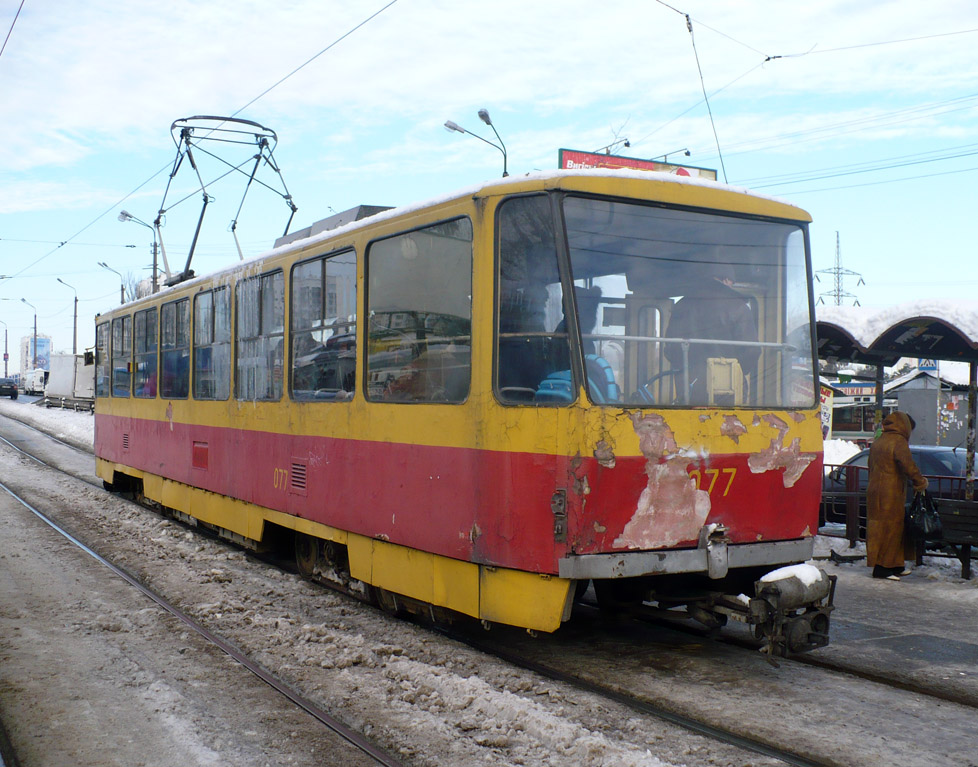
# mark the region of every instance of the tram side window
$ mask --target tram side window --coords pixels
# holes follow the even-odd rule
[[[561,405],[576,399],[576,388],[572,382],[567,325],[564,318],[563,295],[558,268],[553,218],[548,197],[542,196],[514,198],[502,204],[498,216],[498,316],[495,387],[498,399],[506,404],[541,405]]]
[[[134,353],[135,365],[133,385],[135,396],[145,398],[155,398],[157,393],[157,308],[151,308],[134,314]]]
[[[284,346],[284,277],[281,271],[246,279],[238,283],[236,289],[236,360],[235,397],[242,400],[280,400],[283,388]]]
[[[96,333],[96,397],[109,397],[111,386],[111,361],[109,357],[109,343],[110,327],[108,322],[97,324]]]
[[[230,291],[224,287],[198,294],[194,301],[194,376],[193,380],[194,398],[201,399],[227,400],[230,392],[231,363],[230,358]]]
[[[293,270],[291,276],[290,344],[291,352],[291,393],[295,400],[348,400],[353,397],[356,371],[356,255],[352,250],[299,264]]]
[[[367,370],[367,397],[376,401],[461,403],[468,397],[470,383],[472,263],[472,225],[468,218],[460,218],[372,243],[367,253],[367,307],[368,319]]]
[[[190,307],[189,298],[163,304],[161,317],[162,331],[162,379],[160,387],[161,396],[167,398],[187,398],[189,390],[190,360]]]
[[[130,397],[131,338],[132,320],[130,316],[116,318],[112,322],[112,397]]]

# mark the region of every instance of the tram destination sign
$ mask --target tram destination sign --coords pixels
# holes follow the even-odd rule
[[[681,176],[697,177],[717,180],[717,171],[713,169],[648,160],[601,153],[596,153],[566,149],[559,149],[559,168],[564,170],[597,168],[610,169],[632,169],[663,172]]]

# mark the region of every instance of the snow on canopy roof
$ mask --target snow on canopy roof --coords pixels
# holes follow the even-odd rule
[[[945,360],[978,361],[978,302],[944,299],[932,299],[909,302],[882,310],[858,307],[818,306],[816,312],[819,357],[892,365],[901,357],[915,357]]]

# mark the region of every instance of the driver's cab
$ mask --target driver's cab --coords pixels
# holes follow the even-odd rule
[[[799,225],[718,213],[704,213],[633,202],[618,202],[566,194],[555,207],[549,194],[506,199],[497,214],[497,304],[495,393],[503,404],[546,406],[574,402],[582,384],[593,404],[633,407],[791,407],[810,400],[813,374],[810,310],[803,229]]]

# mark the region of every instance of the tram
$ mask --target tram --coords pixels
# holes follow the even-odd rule
[[[589,583],[603,609],[658,608],[719,627],[730,618],[749,623],[774,655],[826,645],[835,581],[804,562],[812,556],[821,487],[822,444],[816,374],[808,215],[797,207],[708,181],[643,171],[550,171],[498,180],[423,204],[328,220],[280,241],[268,253],[209,276],[194,278],[96,317],[95,444],[98,474],[109,487],[135,493],[185,520],[257,549],[290,539],[300,569],[394,610],[422,608],[545,632],[557,630]]]

